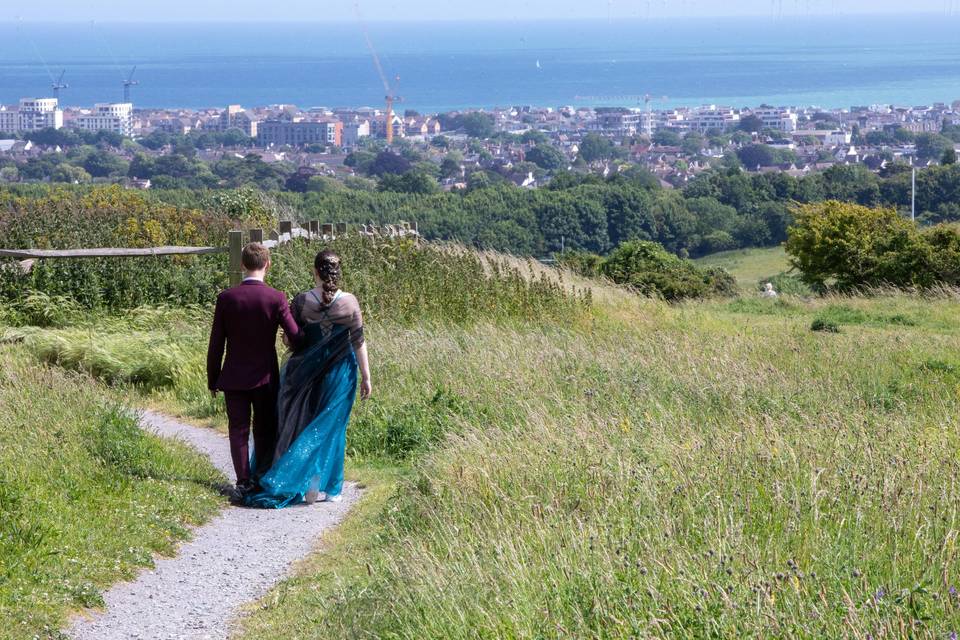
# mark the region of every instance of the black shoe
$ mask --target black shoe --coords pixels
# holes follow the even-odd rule
[[[245,497],[250,494],[255,492],[257,489],[257,485],[251,481],[247,480],[236,483],[236,486],[231,493],[230,498],[231,503],[236,504],[243,504]]]

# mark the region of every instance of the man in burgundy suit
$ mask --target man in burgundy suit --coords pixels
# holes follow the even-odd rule
[[[242,284],[223,291],[217,299],[207,356],[208,387],[214,396],[220,391],[224,392],[229,428],[231,453],[237,480],[237,495],[242,495],[255,489],[257,480],[271,467],[277,436],[277,397],[279,385],[279,372],[276,342],[278,328],[282,328],[292,343],[297,344],[301,332],[292,317],[286,295],[264,284],[264,276],[270,265],[269,251],[259,243],[252,243],[243,248],[242,257],[244,276]],[[256,468],[251,476],[248,443],[252,425]]]

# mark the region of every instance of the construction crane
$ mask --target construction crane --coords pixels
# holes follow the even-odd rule
[[[359,3],[355,4],[355,10],[362,29],[365,40],[372,57],[376,69],[384,87],[386,108],[385,117],[385,129],[386,141],[388,146],[393,143],[393,107],[394,103],[402,102],[403,98],[396,94],[396,90],[392,88],[385,73],[378,55],[370,37],[369,32],[361,14]],[[395,76],[395,82],[399,84],[399,76]]]
[[[134,66],[129,75],[127,79],[123,81],[123,95],[124,103],[130,103],[130,90],[131,86],[139,85],[139,81],[132,79],[138,66]]]
[[[62,89],[69,88],[69,85],[64,83],[63,80],[65,74],[65,70],[63,70],[60,75],[58,79],[52,84],[53,94],[54,98],[57,99],[59,105],[60,91]]]
[[[651,102],[664,102],[668,100],[667,96],[654,97],[649,94],[646,94],[641,97],[645,105],[646,116],[644,126],[644,131],[648,138],[653,136],[653,124]]]

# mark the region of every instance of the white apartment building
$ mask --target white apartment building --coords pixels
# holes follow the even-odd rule
[[[596,117],[594,128],[597,130],[618,135],[634,135],[639,131],[643,131],[643,124],[641,120],[647,114],[637,109],[618,107],[600,107],[595,109]]]
[[[63,113],[58,107],[58,101],[54,98],[22,98],[17,107],[0,107],[0,131],[12,132],[33,131],[49,128],[60,129],[63,125]]]
[[[238,105],[230,105],[219,115],[218,126],[218,130],[224,132],[233,129],[237,129],[241,131],[246,135],[250,137],[257,137],[258,133],[258,121],[250,117],[242,107]]]
[[[789,133],[797,130],[798,116],[791,108],[759,108],[751,110],[751,113],[761,119],[763,123],[763,127]]]
[[[19,130],[19,113],[17,109],[0,105],[0,132],[13,133]]]
[[[701,133],[705,133],[712,129],[724,131],[739,124],[740,116],[738,112],[732,108],[728,107],[717,107],[712,105],[707,107],[703,107],[692,112],[689,117],[690,129]]]
[[[133,137],[133,105],[129,103],[97,103],[92,113],[78,116],[74,121],[76,128],[88,131],[108,131],[128,137]]]
[[[840,130],[796,130],[791,133],[793,140],[800,140],[806,138],[814,138],[820,144],[830,147],[849,145],[852,140],[852,133]]]

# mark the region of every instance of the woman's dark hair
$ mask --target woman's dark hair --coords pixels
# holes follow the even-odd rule
[[[321,281],[323,303],[328,305],[332,303],[335,295],[339,288],[341,277],[341,259],[333,250],[324,250],[317,254],[314,265]]]

